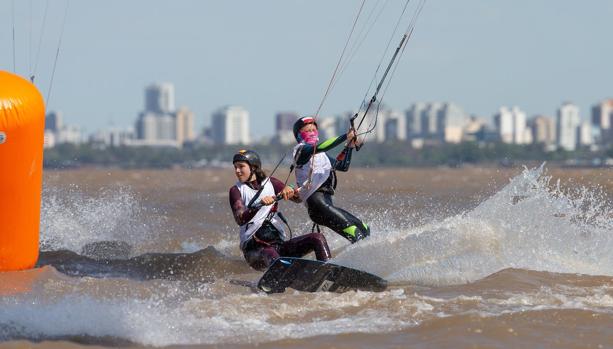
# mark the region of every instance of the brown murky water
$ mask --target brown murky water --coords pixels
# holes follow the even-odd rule
[[[613,343],[613,171],[604,169],[551,169],[439,168],[435,169],[356,169],[341,175],[335,202],[369,222],[374,235],[351,247],[334,233],[326,232],[336,262],[376,274],[389,280],[392,286],[386,292],[304,293],[292,291],[268,296],[252,289],[260,274],[247,268],[240,255],[237,230],[229,212],[228,190],[235,180],[231,169],[147,171],[102,169],[45,172],[41,232],[43,251],[37,270],[0,274],[0,348],[42,347],[49,348],[139,346],[201,347],[324,348],[455,348],[494,347],[611,348]],[[283,204],[295,235],[307,232],[311,228],[303,205]],[[100,266],[88,246],[112,240],[108,252],[114,261]],[[286,172],[276,176],[285,180]]]

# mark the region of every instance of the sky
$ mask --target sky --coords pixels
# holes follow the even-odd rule
[[[47,101],[47,110],[62,111],[65,123],[80,126],[87,134],[106,127],[132,127],[144,104],[144,88],[151,83],[170,82],[175,85],[176,106],[186,106],[195,113],[198,128],[208,126],[211,113],[225,105],[241,105],[251,113],[251,136],[257,138],[273,134],[274,116],[277,111],[292,111],[311,116],[318,108],[362,1],[337,0],[211,1],[193,0],[106,0],[0,0],[0,68],[24,76],[35,74],[35,83]],[[518,106],[530,116],[540,114],[553,116],[562,102],[569,101],[578,105],[583,119],[588,121],[591,106],[604,99],[613,97],[612,35],[613,0],[578,1],[528,0],[428,0],[384,96],[384,103],[391,108],[405,110],[414,102],[440,101],[456,103],[470,114],[489,118],[502,106]],[[319,115],[335,115],[358,108],[380,63],[387,64],[390,51],[384,56],[386,45],[397,46],[419,1],[412,0],[398,32],[392,31],[405,3],[399,0],[370,0],[365,2],[355,33],[368,33],[343,70]],[[60,49],[52,85],[51,78],[58,45]]]

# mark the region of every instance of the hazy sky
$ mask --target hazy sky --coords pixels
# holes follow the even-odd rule
[[[207,125],[212,111],[226,104],[242,105],[251,112],[252,136],[272,134],[274,112],[287,110],[311,115],[317,109],[361,2],[339,0],[279,1],[126,0],[108,1],[74,0],[69,2],[63,38],[48,109],[63,111],[65,122],[81,126],[87,132],[110,126],[132,126],[143,106],[144,86],[154,82],[172,82],[175,86],[177,106],[185,105],[195,112],[198,128]],[[561,102],[568,100],[578,104],[584,119],[589,118],[589,108],[599,100],[613,96],[612,39],[613,1],[495,0],[428,0],[384,100],[389,107],[404,110],[417,101],[448,101],[456,103],[469,113],[489,117],[502,105],[517,105],[528,113],[553,115]],[[66,4],[66,0],[0,0],[0,69],[13,71],[13,17],[15,21],[15,55],[17,73],[27,76],[36,68],[36,82],[44,96],[48,94],[50,77]],[[321,114],[330,115],[357,108],[372,78],[404,2],[397,0],[366,1],[361,18],[364,22],[373,7],[383,8],[380,17],[341,77]],[[45,5],[49,3],[39,57],[36,61]],[[396,46],[403,34],[399,32],[391,41]],[[414,0],[408,11],[412,14],[418,0]],[[362,22],[356,32],[369,27]]]

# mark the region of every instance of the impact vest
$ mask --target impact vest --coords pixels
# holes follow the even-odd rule
[[[312,156],[310,161],[303,165],[297,165],[295,169],[295,173],[297,185],[301,188],[300,193],[300,197],[306,206],[306,201],[329,177],[332,169],[332,165],[325,151]],[[293,154],[295,160],[298,152],[304,144],[300,143],[294,147]],[[311,176],[311,182],[307,183],[311,166],[314,168]]]
[[[262,206],[250,221],[245,224],[240,226],[240,244],[241,250],[243,250],[248,240],[251,239],[256,232],[262,225],[273,208],[277,204],[272,204],[274,205]],[[250,187],[245,183],[237,182],[236,185],[241,194],[241,198],[245,206],[246,207],[251,200],[256,194],[258,191]],[[266,184],[259,197],[260,198],[267,196],[276,196],[271,180],[267,178],[262,182]],[[281,234],[281,239],[285,240],[286,238],[282,222],[276,219],[276,215],[274,212],[270,221],[279,231]]]

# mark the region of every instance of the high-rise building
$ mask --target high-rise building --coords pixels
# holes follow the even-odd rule
[[[298,118],[299,118],[299,114],[294,112],[278,112],[275,116],[275,133],[274,142],[281,144],[291,144],[295,142],[295,139],[293,133],[293,125]]]
[[[512,114],[508,108],[504,106],[500,108],[498,113],[494,115],[494,123],[499,135],[501,142],[510,144],[513,143],[513,138],[514,131],[513,127],[514,123]]]
[[[405,113],[406,117],[407,135],[410,139],[423,138],[425,133],[425,129],[422,125],[422,115],[427,108],[427,103],[419,102],[412,105]]]
[[[554,119],[552,117],[540,115],[533,118],[530,122],[530,127],[532,131],[532,137],[533,143],[541,144],[548,148],[554,146],[556,142],[556,127]]]
[[[176,132],[175,138],[180,145],[186,142],[190,142],[195,140],[194,113],[187,108],[183,107],[178,109],[176,113],[175,112]]]
[[[557,115],[557,126],[556,133],[559,147],[568,151],[575,151],[577,144],[577,129],[580,124],[579,108],[575,105],[566,101],[558,110]]]
[[[609,99],[603,101],[596,105],[592,106],[592,124],[597,130],[597,134],[598,138],[593,141],[606,145],[613,143],[613,99]]]
[[[521,110],[517,107],[513,107],[512,111],[514,115],[514,137],[513,142],[516,144],[524,144],[531,143],[531,139],[528,139],[529,136],[531,138],[528,128],[527,130],[527,117],[526,113]]]
[[[582,121],[578,127],[577,133],[577,137],[578,145],[582,147],[588,147],[592,145],[593,144],[593,140],[592,125],[587,121]]]
[[[443,103],[437,102],[428,103],[425,110],[423,111],[421,119],[422,129],[423,133],[426,138],[432,138],[437,139],[443,131],[443,126],[441,122],[440,114],[443,107]]]
[[[169,113],[173,113],[175,110],[175,106],[174,85],[170,83],[158,83],[156,84],[152,84],[146,87],[145,92],[145,112],[160,113],[160,114]]]
[[[62,112],[52,111],[45,116],[45,130],[49,130],[52,132],[58,132],[62,129],[63,125],[62,120]]]
[[[174,114],[160,114],[156,116],[157,136],[157,140],[168,141],[177,140],[176,137],[177,132],[176,127],[176,120]]]
[[[385,132],[385,140],[390,141],[392,140],[397,141],[404,141],[407,139],[406,134],[407,129],[406,124],[406,118],[402,112],[394,110],[387,110],[384,114],[384,119],[382,120],[384,124]]]
[[[613,99],[608,99],[597,104],[592,107],[592,124],[602,129],[610,129],[613,122]]]
[[[453,103],[444,103],[440,111],[438,118],[438,124],[441,128],[442,132],[442,140],[446,143],[459,143],[462,141],[463,131],[468,122],[467,114],[460,107]]]
[[[498,113],[494,115],[494,122],[500,138],[503,143],[514,144],[524,144],[529,143],[529,139],[527,139],[529,132],[526,127],[527,126],[526,119],[526,113],[517,107],[516,106],[510,109],[504,106],[500,108]]]
[[[143,143],[155,143],[155,141],[159,139],[157,121],[158,115],[149,111],[140,113],[135,126],[136,134],[136,138],[145,142]]]
[[[213,113],[212,120],[212,135],[213,141],[217,144],[250,144],[249,131],[249,112],[242,107],[238,106],[225,106]]]

